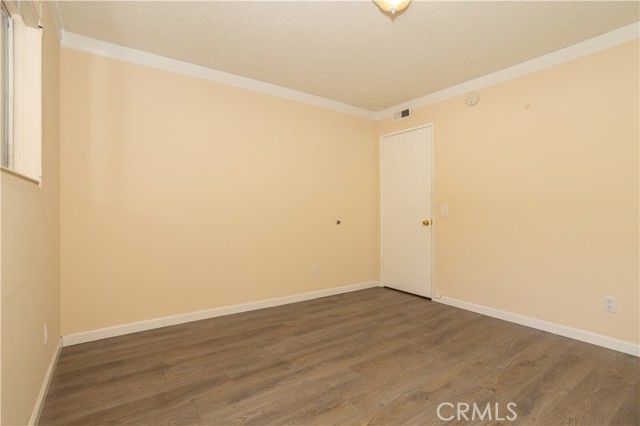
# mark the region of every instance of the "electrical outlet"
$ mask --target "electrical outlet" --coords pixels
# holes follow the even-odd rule
[[[319,265],[313,265],[312,269],[312,273],[314,276],[318,276],[320,273],[320,269]]]
[[[605,296],[604,299],[603,306],[603,310],[609,312],[615,313],[617,310],[617,301],[615,297],[611,296]]]

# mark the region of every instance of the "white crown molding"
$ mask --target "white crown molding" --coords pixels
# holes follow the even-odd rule
[[[200,311],[153,319],[94,330],[67,335],[62,337],[63,346],[69,346],[103,339],[180,324],[227,315],[288,304],[372,288],[380,285],[377,281],[356,284],[282,297],[235,305],[227,306]]]
[[[61,46],[68,48],[141,65],[250,90],[372,120],[382,120],[391,117],[394,112],[405,109],[414,109],[423,107],[541,70],[633,40],[640,38],[640,21],[522,63],[436,92],[381,111],[376,112],[302,92],[181,61],[63,31],[61,33]]]
[[[189,76],[258,92],[343,113],[372,120],[376,119],[376,113],[372,111],[298,91],[236,75],[170,58],[102,41],[73,33],[62,31],[61,40],[62,47],[76,50],[101,56]]]
[[[436,92],[378,112],[376,119],[381,120],[392,117],[394,112],[406,109],[414,109],[427,106],[458,96],[544,69],[618,45],[640,38],[640,21],[573,45],[513,66]]]
[[[639,357],[640,357],[640,345],[616,339],[606,336],[538,319],[493,308],[443,296],[442,297],[433,299],[433,301],[488,316],[551,333],[614,350]]]

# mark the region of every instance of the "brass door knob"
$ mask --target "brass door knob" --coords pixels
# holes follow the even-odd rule
[[[430,225],[430,221],[427,219],[426,219],[422,221],[422,223],[424,226],[428,226]]]

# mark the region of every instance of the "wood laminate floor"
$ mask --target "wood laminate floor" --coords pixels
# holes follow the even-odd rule
[[[63,348],[40,420],[41,425],[92,425],[115,424],[146,425],[222,425],[235,424],[272,425],[404,424],[632,425],[640,424],[640,387],[639,358],[451,307],[389,289],[375,288],[351,293],[180,325]],[[470,408],[458,422],[456,407],[464,412],[466,403]]]

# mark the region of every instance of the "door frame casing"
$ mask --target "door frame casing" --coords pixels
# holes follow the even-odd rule
[[[431,210],[430,214],[431,218],[432,233],[431,242],[431,272],[430,276],[431,294],[431,299],[439,299],[441,295],[435,292],[435,246],[436,230],[433,218],[434,218],[435,206],[434,202],[435,198],[435,149],[434,126],[433,122],[428,123],[389,133],[384,134],[379,136],[378,149],[379,153],[378,158],[379,163],[378,170],[379,215],[379,267],[380,287],[384,287],[383,280],[383,254],[384,250],[382,237],[383,235],[383,217],[384,213],[383,208],[384,195],[382,189],[383,168],[382,143],[384,138],[426,128],[430,128],[431,134],[431,186],[430,190],[431,202]]]

